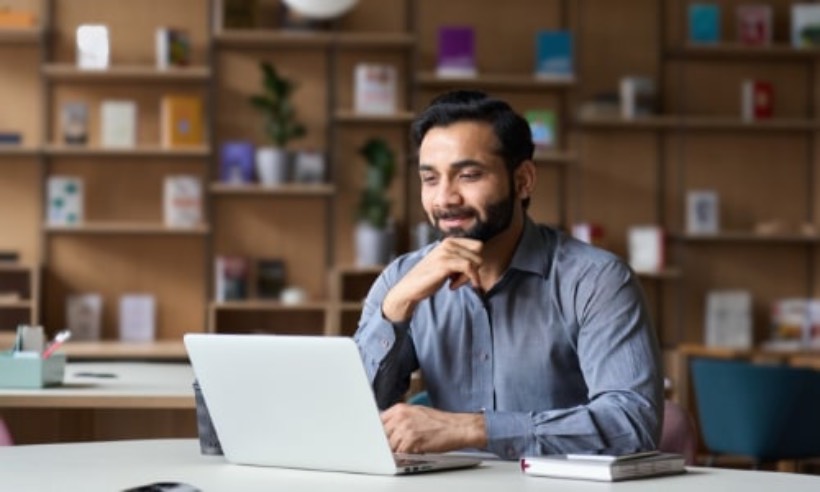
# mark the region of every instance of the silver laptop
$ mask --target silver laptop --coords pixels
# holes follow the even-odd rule
[[[184,342],[226,459],[231,463],[386,475],[403,474],[478,465],[481,461],[474,457],[439,455],[403,455],[399,458],[393,455],[379,417],[379,413],[356,346],[353,339],[342,337],[205,334],[186,334]]]

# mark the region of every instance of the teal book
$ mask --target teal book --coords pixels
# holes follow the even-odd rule
[[[721,37],[720,20],[721,14],[719,5],[708,3],[694,3],[689,5],[688,11],[689,27],[689,42],[699,44],[715,44],[719,42]]]
[[[542,30],[536,33],[535,76],[540,78],[573,79],[574,73],[573,35],[569,30]]]

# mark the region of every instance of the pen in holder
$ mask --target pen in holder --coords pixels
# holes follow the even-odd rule
[[[217,433],[214,427],[202,393],[198,381],[195,380],[193,384],[196,406],[197,427],[201,453],[205,455],[222,455],[223,453]]]

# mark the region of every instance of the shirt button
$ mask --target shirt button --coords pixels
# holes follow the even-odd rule
[[[483,361],[488,361],[490,357],[488,353],[484,352],[480,354],[480,359]]]
[[[390,341],[386,339],[382,339],[381,342],[382,347],[386,349],[388,349],[390,345]]]

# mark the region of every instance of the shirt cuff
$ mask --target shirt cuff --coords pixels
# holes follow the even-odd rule
[[[534,435],[534,426],[530,413],[512,412],[498,412],[486,411],[484,414],[487,437],[487,449],[502,458],[512,460],[524,456],[531,447],[528,442]]]
[[[359,346],[367,374],[372,382],[381,363],[392,349],[398,339],[404,336],[411,322],[392,323],[381,315],[371,317],[364,329],[358,331],[355,338]]]

